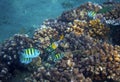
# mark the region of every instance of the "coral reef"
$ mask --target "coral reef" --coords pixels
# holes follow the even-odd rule
[[[44,26],[39,29],[38,29],[34,32],[34,36],[33,37],[34,43],[37,47],[42,49],[45,48],[47,48],[50,44],[52,39],[54,41],[56,38],[57,40],[58,32],[56,31],[57,30],[50,27],[48,27],[44,25]],[[41,28],[42,28],[42,29],[41,30]]]
[[[94,19],[96,20],[90,20],[89,23],[89,34],[91,37],[100,38],[98,39],[103,39],[108,38],[108,36],[110,29],[103,24],[101,23],[99,19]]]
[[[40,72],[39,74],[38,70],[34,73],[36,74],[32,74],[31,77],[24,78],[27,80],[33,79],[39,81],[46,81],[44,80],[51,81],[55,81],[55,82],[59,80],[61,82],[63,82],[61,78],[65,77],[63,78],[68,82],[72,80],[76,82],[79,82],[79,80],[76,81],[77,77],[78,76],[82,73],[87,77],[91,78],[93,80],[108,80],[113,79],[111,80],[119,81],[120,78],[118,77],[120,76],[119,71],[120,55],[119,57],[120,50],[120,46],[112,46],[111,44],[105,43],[97,43],[97,44],[92,42],[92,39],[91,42],[87,42],[81,38],[86,38],[83,36],[79,39],[82,41],[87,43],[89,44],[82,44],[79,49],[72,49],[64,54],[66,54],[66,55],[63,59],[56,63],[55,67],[51,68],[48,71],[46,68],[42,67],[43,69],[38,68]],[[87,41],[91,40],[89,39],[89,37]],[[55,76],[55,77],[51,77],[51,76]],[[66,75],[67,77],[63,76]],[[72,44],[75,45],[77,44]],[[55,75],[54,74],[55,71]],[[76,75],[77,73],[78,75]]]
[[[90,2],[89,2],[85,4],[80,6],[81,7],[75,8],[77,9],[73,9],[63,13],[58,19],[58,20],[66,22],[72,22],[76,19],[83,20],[88,20],[89,18],[87,15],[88,10],[89,11],[93,11],[98,12],[102,7],[101,6],[97,4],[93,4]]]
[[[1,52],[1,61],[6,63],[6,64],[11,66],[13,63],[13,65],[17,65],[19,61],[18,62],[19,57],[19,53],[18,52],[23,49],[25,48],[29,48],[29,47],[33,46],[33,42],[30,38],[29,39],[27,35],[21,35],[17,34],[15,35],[9,39],[5,41],[2,45]]]
[[[25,82],[30,81],[28,82],[33,82],[33,81],[37,82],[41,81],[42,82],[46,81],[49,82],[84,82],[82,81],[87,82],[92,82],[92,81],[89,77],[85,78],[85,77],[81,72],[80,74],[77,68],[73,70],[72,68],[67,68],[67,66],[65,66],[63,67],[51,68],[49,71],[47,70],[43,67],[38,68],[38,70],[36,71],[34,71],[33,75],[32,73],[30,77],[26,77],[25,80]],[[65,63],[65,60],[62,64],[60,62],[59,65],[60,63],[59,67],[61,65]]]
[[[89,76],[91,76],[92,79],[99,80],[110,79],[118,81],[120,80],[119,76],[120,78],[120,71],[119,73],[120,68],[119,63],[120,63],[119,58],[120,58],[119,53],[119,46],[115,46],[115,47],[110,44],[106,43],[102,43],[104,44],[97,44],[97,47],[96,45],[93,49],[92,47],[93,51],[95,47],[95,49],[96,51],[92,53],[94,55],[89,56],[89,58],[83,62],[79,64],[82,65],[81,67],[84,74],[84,75]],[[83,66],[82,63],[85,63]],[[79,62],[79,60],[76,61]]]
[[[27,68],[27,70],[30,74],[26,77],[24,78],[23,76],[25,82],[93,82],[102,81],[100,82],[108,81],[106,82],[115,81],[120,81],[120,46],[115,44],[119,44],[119,28],[117,28],[117,32],[114,27],[119,27],[119,10],[120,6],[118,3],[116,6],[112,6],[114,10],[107,11],[109,10],[101,10],[102,8],[101,6],[97,4],[92,4],[91,2],[87,2],[89,3],[84,4],[77,8],[63,13],[59,18],[55,19],[51,19],[44,21],[40,28],[39,28],[34,31],[34,35],[30,39],[28,35],[15,34],[14,36],[7,40],[3,42],[0,46],[0,81],[4,81],[6,82],[12,75],[15,70],[17,70],[21,71],[21,69]],[[24,57],[28,56],[29,54],[26,55],[27,51],[32,54],[33,50],[34,49],[38,49],[36,50],[40,51],[30,64],[22,64],[20,61],[20,54],[19,54],[22,50],[26,50],[23,54]],[[107,20],[114,20],[114,22],[118,24],[117,25],[113,23],[108,23]],[[31,56],[36,54],[34,52]],[[102,12],[104,13],[99,13]],[[88,15],[89,12],[89,17]]]
[[[12,77],[10,73],[9,72],[8,68],[4,63],[3,65],[0,61],[0,82],[4,82]]]
[[[57,30],[55,31],[58,31],[59,35],[67,33],[66,32],[67,28],[71,27],[68,25],[68,23],[60,21],[56,20],[58,19],[53,20],[55,19],[50,19],[45,21],[44,20],[43,25],[44,25],[48,27],[50,27]]]
[[[105,17],[105,21],[106,23],[114,26],[119,25],[120,25],[120,13],[119,15],[120,11],[120,4],[119,3],[114,5],[116,7],[113,7],[113,9],[111,11],[107,12],[103,15]]]
[[[2,64],[1,65],[3,64],[7,67],[5,68],[3,67],[5,66],[1,66],[1,70],[6,73],[5,75],[6,75],[5,77],[2,77],[2,79],[6,79],[7,80],[6,78],[10,77],[8,76],[10,75],[6,76],[8,75],[6,74],[12,74],[10,73],[14,72],[14,70],[19,68],[20,66],[21,68],[21,64],[19,60],[19,53],[18,52],[25,48],[27,48],[33,46],[33,42],[32,39],[31,39],[26,35],[15,34],[15,35],[1,44],[0,53],[0,59],[1,57],[0,61]],[[5,69],[6,70],[5,71],[3,70]]]
[[[84,28],[87,23],[85,21],[75,20],[74,20],[73,24],[69,24],[70,28],[69,28],[65,31],[71,33],[69,32],[73,32],[75,35],[79,36],[83,34],[84,33],[84,29],[86,28]]]
[[[75,35],[79,35],[78,36],[82,34],[85,35],[87,35],[94,38],[99,39],[104,39],[105,40],[106,38],[106,41],[109,37],[110,28],[108,28],[105,24],[101,23],[100,19],[93,19],[95,20],[90,20],[89,22],[78,20],[74,20],[73,24],[69,24],[69,26],[72,28],[68,28],[67,31],[68,32],[70,33],[71,32],[75,33]]]

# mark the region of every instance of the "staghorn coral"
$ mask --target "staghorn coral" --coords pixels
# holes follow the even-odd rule
[[[78,55],[75,55],[74,62],[75,60],[76,66],[78,66],[81,72],[84,72],[82,73],[86,76],[90,76],[90,78],[92,78],[94,80],[109,80],[111,79],[115,81],[119,81],[120,80],[119,76],[120,78],[120,65],[119,67],[120,61],[120,57],[119,53],[115,47],[110,44],[106,43],[102,43],[104,44],[95,44],[97,45],[91,48],[93,49],[88,52],[84,52],[83,50],[83,53],[87,53],[86,54],[90,52],[92,52],[91,55],[85,58],[82,61],[78,58],[80,58],[78,53]],[[118,46],[117,47],[118,49]]]
[[[98,39],[108,40],[109,36],[108,35],[110,30],[111,29],[105,26],[107,25],[105,25],[102,23],[101,23],[99,19],[94,19],[96,20],[90,20],[89,22],[78,20],[74,20],[73,24],[71,23],[69,23],[70,28],[69,28],[65,31],[68,33],[73,32],[75,35],[80,36],[82,34],[83,35],[87,35],[94,38],[100,40]]]
[[[46,27],[46,25],[44,28],[40,28],[36,30],[33,37],[34,43],[34,45],[35,43],[38,48],[43,48],[41,49],[48,47],[50,44],[52,39],[52,43],[56,38],[57,40],[58,32],[56,30],[50,27]]]
[[[96,43],[92,37],[83,35],[79,36],[77,36],[73,33],[69,33],[71,34],[66,34],[65,37],[65,39],[64,39],[67,44],[69,48],[64,49],[64,51],[70,51],[68,50],[72,51],[76,51],[79,50],[77,51],[82,53],[82,51],[85,51],[87,49],[92,49],[90,48],[96,44]]]
[[[92,37],[100,39],[108,39],[108,36],[110,29],[103,24],[101,23],[99,19],[94,19],[96,20],[90,20],[88,24],[89,25],[88,29],[89,27],[89,31],[88,34]]]
[[[75,35],[79,36],[83,34],[85,29],[84,26],[85,28],[86,22],[85,21],[75,20],[74,20],[73,24],[71,24],[69,23],[70,28],[67,28],[66,32],[71,33],[69,32],[73,32]]]
[[[37,68],[39,69],[32,74],[31,75],[31,76],[25,78],[25,82],[29,81],[30,82],[34,81],[39,82],[39,81],[44,82],[44,81],[51,82],[82,82],[80,81],[88,82],[92,82],[92,81],[89,77],[85,78],[83,74],[78,72],[80,71],[76,68],[72,68],[71,66],[69,67],[67,67],[66,61],[70,60],[68,59],[64,59],[66,60],[63,60],[57,63],[56,67],[52,68],[48,70],[47,70],[43,67]]]

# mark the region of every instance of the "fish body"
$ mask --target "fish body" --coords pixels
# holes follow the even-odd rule
[[[40,51],[36,49],[32,48],[27,48],[29,49],[24,49],[22,53],[21,53],[24,58],[34,58],[39,56],[40,55]]]
[[[88,11],[88,16],[91,17],[95,17],[96,16],[96,12],[92,11]]]
[[[48,58],[48,61],[52,61],[55,62],[63,58],[64,56],[64,54],[62,53],[56,53],[58,54],[52,53],[54,54],[50,54]]]
[[[20,58],[20,62],[26,64],[30,64],[28,63],[32,62],[32,58],[25,58],[21,56]]]
[[[40,55],[40,51],[34,48],[26,48],[28,49],[23,49],[22,52],[19,52],[20,56],[20,62],[24,64],[28,64],[33,61],[32,60],[32,59],[39,56]]]
[[[48,47],[46,49],[47,52],[52,52],[53,51],[58,47],[59,43],[61,43],[64,38],[64,35],[63,34],[59,36],[59,40],[55,42],[51,43],[52,44]]]
[[[63,58],[64,56],[64,54],[56,53],[58,54],[55,54],[54,58],[53,56],[53,61],[55,62]]]
[[[51,45],[52,50],[53,49],[56,49],[58,46],[58,42],[53,42]]]

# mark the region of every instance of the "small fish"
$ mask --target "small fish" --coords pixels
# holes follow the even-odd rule
[[[20,58],[20,62],[26,64],[30,64],[28,63],[32,62],[32,58],[25,58],[21,56]]]
[[[92,11],[88,11],[88,16],[91,17],[95,17],[96,16],[96,12]]]
[[[63,53],[59,53],[55,54],[55,52],[53,53],[51,53],[48,58],[47,61],[50,61],[55,62],[63,58],[64,56],[64,54]]]
[[[55,54],[52,58],[54,62],[55,62],[63,58],[64,56],[64,54],[56,53],[58,54]]]
[[[52,50],[53,49],[56,49],[58,46],[58,42],[53,42],[51,45]]]
[[[64,36],[63,34],[62,34],[59,39],[58,41],[52,43],[51,46],[52,49],[56,49],[57,48],[59,43],[63,40]]]
[[[21,55],[25,58],[34,58],[39,56],[40,55],[40,51],[36,49],[32,48],[27,48],[29,49],[24,49],[22,53],[21,51]]]

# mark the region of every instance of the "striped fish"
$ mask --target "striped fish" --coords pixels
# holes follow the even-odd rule
[[[59,53],[55,54],[56,53],[49,55],[48,59],[46,60],[55,62],[63,58],[64,56],[63,52],[62,54]]]
[[[95,17],[96,16],[96,12],[92,11],[88,11],[88,13],[87,13],[89,17]]]
[[[32,48],[27,48],[29,49],[24,49],[22,53],[21,51],[21,55],[25,58],[34,58],[39,56],[40,52],[39,50]]]
[[[26,64],[30,64],[28,63],[32,62],[32,58],[28,58],[20,57],[20,62]]]
[[[63,58],[64,56],[64,54],[62,54],[58,53],[53,56],[53,61],[55,62]]]

